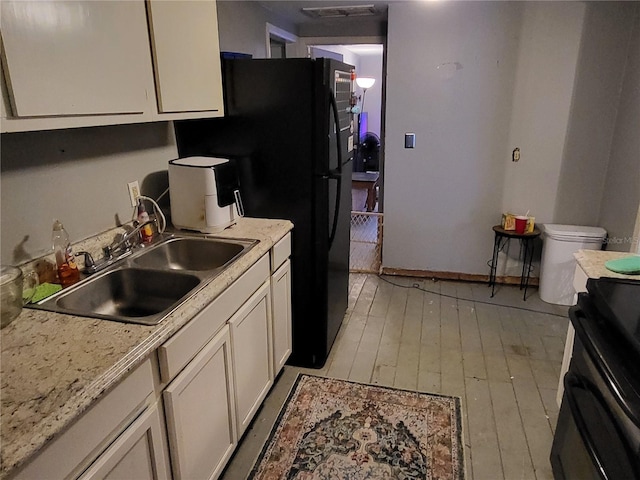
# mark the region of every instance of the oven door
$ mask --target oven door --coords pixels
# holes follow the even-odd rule
[[[565,391],[559,415],[551,453],[551,461],[555,479],[575,480],[594,479],[640,479],[640,426],[637,420],[640,414],[640,405],[631,364],[637,363],[634,356],[624,349],[614,331],[593,305],[589,297],[581,293],[577,305],[568,311],[576,333],[569,371],[564,379]]]
[[[629,479],[638,478],[635,468],[635,461],[631,450],[624,440],[624,436],[600,391],[587,379],[570,371],[564,378],[565,391],[552,448],[551,461],[555,480],[573,480],[600,480]]]

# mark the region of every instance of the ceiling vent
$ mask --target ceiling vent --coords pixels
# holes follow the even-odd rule
[[[341,17],[364,16],[372,16],[378,13],[373,4],[369,5],[343,6],[317,7],[302,8],[303,13],[313,18],[332,18]]]

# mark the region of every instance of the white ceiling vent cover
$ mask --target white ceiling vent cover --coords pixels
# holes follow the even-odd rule
[[[370,16],[378,14],[373,4],[369,5],[343,6],[317,7],[302,8],[303,13],[313,18],[331,18],[340,17],[363,16]]]

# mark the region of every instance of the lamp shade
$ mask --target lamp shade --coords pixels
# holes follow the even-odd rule
[[[367,89],[373,86],[375,82],[375,78],[367,77],[357,77],[356,79],[356,83],[360,88]]]

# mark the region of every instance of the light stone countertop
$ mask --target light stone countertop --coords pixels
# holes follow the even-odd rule
[[[640,280],[640,275],[630,275],[620,274],[607,269],[604,264],[610,260],[627,257],[634,255],[633,253],[625,252],[619,252],[595,250],[581,250],[573,254],[578,264],[590,278],[596,278],[605,277],[631,279]]]
[[[0,437],[1,451],[0,478],[5,478],[74,421],[108,390],[120,381],[124,375],[138,365],[240,276],[294,227],[288,220],[240,218],[238,223],[215,236],[231,238],[244,238],[261,240],[252,249],[156,326],[149,326],[94,319],[25,308],[15,320],[1,331],[0,393],[1,397],[0,420]]]

